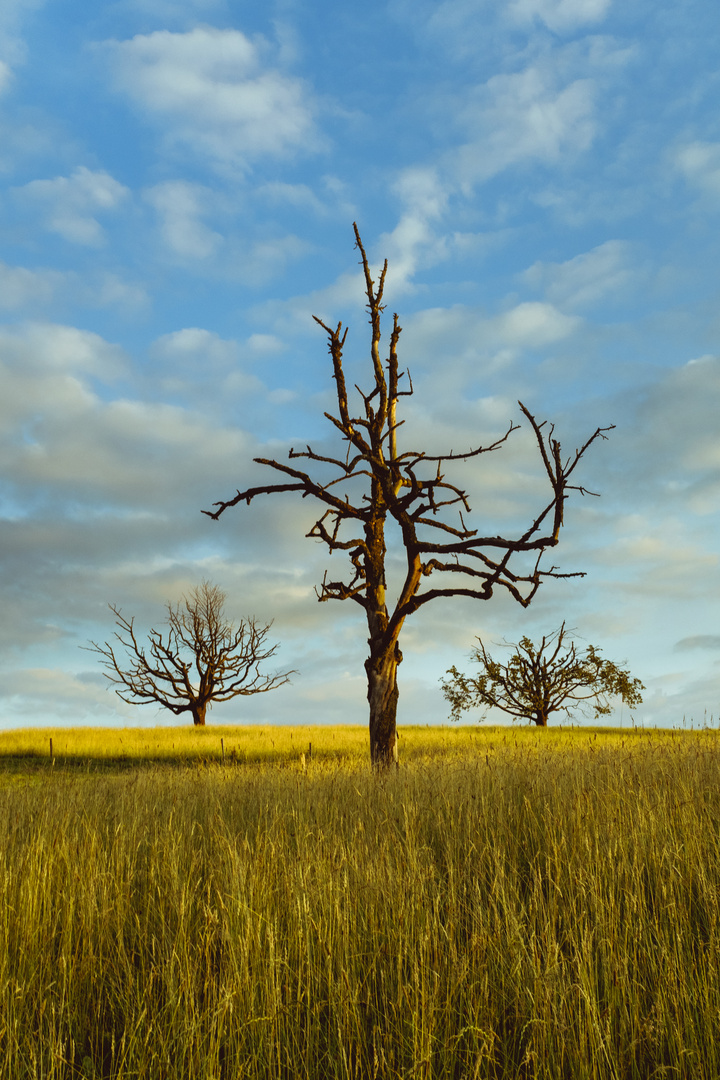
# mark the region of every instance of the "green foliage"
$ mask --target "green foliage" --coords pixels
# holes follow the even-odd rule
[[[524,730],[475,730],[474,753],[452,754],[454,730],[444,735],[447,754],[424,758],[379,781],[363,762],[287,768],[260,766],[137,769],[122,775],[85,777],[48,768],[41,783],[0,788],[0,984],[3,988],[0,1077],[9,1080],[158,1080],[410,1080],[629,1080],[643,1076],[714,1080],[720,1075],[720,908],[720,758],[717,733],[549,733],[540,743]]]
[[[641,703],[644,686],[638,678],[631,678],[629,671],[602,657],[599,650],[589,644],[584,652],[579,652],[567,633],[564,622],[556,632],[543,637],[538,647],[525,635],[517,645],[509,646],[515,650],[507,664],[496,661],[488,653],[481,639],[472,657],[481,666],[480,674],[473,678],[460,672],[454,666],[446,673],[452,677],[443,683],[443,692],[451,707],[451,719],[458,720],[462,712],[477,707],[484,709],[496,708],[517,719],[531,720],[538,726],[547,726],[549,716],[554,712],[593,709],[595,719],[611,713],[610,699],[618,698],[631,709]]]

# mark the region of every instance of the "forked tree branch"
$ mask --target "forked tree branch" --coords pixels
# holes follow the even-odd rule
[[[155,703],[178,715],[188,711],[204,719],[205,709],[214,702],[225,702],[237,697],[267,692],[288,682],[293,671],[265,674],[260,667],[274,655],[279,646],[266,643],[271,624],[263,625],[251,617],[234,628],[223,616],[224,595],[217,586],[205,582],[177,605],[167,604],[166,632],[150,629],[147,646],[141,643],[135,631],[134,618],[125,617],[117,606],[109,605],[117,621],[114,642],[91,642],[91,650],[99,655],[107,678],[123,701],[132,704]]]
[[[312,316],[327,336],[337,400],[337,415],[324,414],[348,445],[344,456],[315,452],[309,445],[303,451],[290,450],[289,459],[304,458],[335,471],[336,475],[322,480],[277,460],[258,458],[254,461],[292,480],[249,487],[204,513],[216,520],[230,507],[266,495],[291,491],[315,498],[324,508],[308,535],[325,543],[329,551],[347,551],[353,568],[349,580],[328,582],[326,575],[318,591],[319,600],[352,599],[364,605],[369,620],[381,611],[382,648],[392,648],[406,616],[432,600],[453,595],[487,600],[500,587],[525,606],[531,602],[544,578],[583,576],[581,572],[562,573],[555,567],[541,569],[542,554],[557,544],[569,493],[592,494],[584,487],[570,482],[581,459],[596,440],[604,439],[613,426],[598,427],[574,453],[564,459],[554,426],[536,418],[522,402],[518,404],[533,433],[549,492],[547,499],[524,530],[514,535],[487,534],[466,525],[463,515],[471,512],[466,490],[444,478],[444,465],[469,460],[500,449],[519,426],[513,423],[489,445],[478,445],[465,451],[434,454],[413,447],[398,451],[398,434],[403,421],[397,418],[399,398],[413,393],[408,371],[409,391],[400,391],[401,377],[397,352],[401,329],[395,314],[386,359],[380,357],[382,303],[388,262],[384,263],[376,285],[358,229],[354,224],[356,247],[360,253],[370,325],[371,389],[358,391],[360,410],[358,416],[351,415],[343,354],[348,332],[341,322],[334,328],[316,316]],[[385,579],[385,524],[392,518],[400,529],[406,560],[406,574],[392,611],[387,610]],[[423,582],[434,573],[465,577],[465,582],[422,589]],[[335,493],[337,485],[352,481],[363,484],[363,495],[352,499]],[[512,568],[516,560],[534,552],[535,560],[531,569]],[[353,537],[343,538],[343,527],[350,522]],[[447,516],[455,507],[457,518]]]

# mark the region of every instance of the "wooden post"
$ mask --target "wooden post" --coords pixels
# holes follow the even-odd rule
[[[221,742],[222,762],[224,766],[225,764],[225,757],[224,744],[224,740],[225,739],[221,738]]]
[[[50,749],[50,757],[52,760],[53,756],[53,741],[51,736],[49,741]]]
[[[309,761],[311,759],[312,755],[312,745],[313,744],[309,743],[308,755],[307,756]]]

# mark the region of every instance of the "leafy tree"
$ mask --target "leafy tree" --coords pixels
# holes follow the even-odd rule
[[[273,656],[278,646],[265,644],[270,625],[259,625],[255,619],[242,620],[237,628],[225,620],[223,609],[226,597],[219,587],[204,581],[177,605],[167,604],[167,632],[150,629],[148,646],[141,645],[134,630],[134,619],[124,617],[116,606],[110,604],[119,630],[114,634],[117,644],[91,642],[92,650],[100,654],[107,678],[118,687],[115,691],[121,699],[132,704],[157,704],[178,715],[190,711],[195,725],[205,725],[206,711],[213,703],[228,701],[238,696],[267,692],[288,682],[292,671],[271,675],[261,674],[260,665]]]
[[[319,501],[322,512],[307,536],[321,540],[331,552],[345,551],[351,565],[346,580],[328,580],[327,572],[318,593],[319,601],[350,600],[362,607],[368,624],[369,656],[365,664],[367,674],[371,762],[389,766],[396,758],[397,669],[402,659],[399,641],[405,619],[435,598],[461,596],[488,601],[496,588],[503,588],[524,607],[531,602],[544,578],[576,576],[541,567],[542,554],[557,544],[568,492],[585,490],[569,482],[579,462],[591,444],[610,428],[598,428],[575,453],[564,459],[552,426],[539,422],[520,402],[520,409],[532,429],[550,490],[525,529],[508,538],[467,527],[463,515],[471,510],[464,490],[444,478],[444,466],[498,450],[518,425],[513,425],[490,445],[436,456],[421,449],[399,449],[399,398],[413,394],[409,373],[400,371],[397,351],[401,328],[394,314],[386,360],[380,356],[382,300],[387,270],[386,260],[376,287],[356,224],[356,246],[360,253],[371,329],[371,386],[367,392],[358,389],[360,409],[351,413],[343,361],[347,331],[340,322],[335,329],[313,316],[327,335],[337,398],[338,414],[324,413],[345,444],[335,457],[291,448],[288,463],[262,458],[254,459],[283,476],[283,481],[246,488],[206,513],[216,520],[230,507],[268,494],[294,492]],[[386,526],[390,518],[399,527],[406,560],[405,577],[394,600],[388,598],[386,583]],[[315,477],[293,464],[300,458],[313,463]],[[433,574],[448,583],[420,589]],[[448,508],[458,512],[449,521]]]
[[[532,720],[539,727],[546,727],[552,712],[563,711],[570,715],[574,707],[586,712],[591,707],[596,718],[611,713],[610,698],[618,697],[631,708],[641,703],[644,685],[626,670],[601,657],[599,650],[590,644],[584,652],[579,652],[566,631],[564,622],[558,630],[543,638],[537,647],[526,635],[519,643],[508,645],[516,650],[507,664],[501,664],[489,655],[481,639],[472,657],[480,666],[481,672],[475,679],[462,674],[454,666],[446,673],[452,677],[443,684],[443,691],[451,706],[451,718],[458,721],[461,713],[472,708],[496,708],[518,719]]]

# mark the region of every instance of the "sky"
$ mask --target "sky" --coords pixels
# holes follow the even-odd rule
[[[573,495],[552,563],[579,577],[546,581],[528,609],[499,594],[487,602],[458,599],[425,605],[403,629],[398,724],[442,723],[449,717],[439,682],[451,664],[472,673],[469,655],[477,635],[500,658],[503,644],[567,626],[645,683],[645,701],[632,715],[619,707],[608,723],[677,727],[720,720],[720,66],[720,10],[714,0],[366,0],[269,0],[264,4],[220,0],[4,0],[0,12],[0,581],[0,727],[177,723],[168,711],[123,704],[108,686],[88,642],[112,636],[114,603],[143,633],[162,624],[167,605],[205,579],[225,590],[227,616],[272,621],[278,667],[298,671],[283,689],[215,707],[208,723],[366,723],[366,625],[358,605],[316,602],[324,568],[341,573],[344,561],[305,536],[316,517],[309,500],[277,495],[227,511],[217,523],[200,513],[243,487],[274,479],[253,457],[283,458],[293,444],[331,453],[339,449],[323,413],[334,405],[327,341],[311,316],[348,325],[347,383],[369,386],[369,336],[352,223],[356,220],[373,267],[388,259],[386,326],[400,316],[400,365],[410,370],[415,394],[405,399],[400,446],[438,452],[491,442],[521,418],[518,399],[551,424],[568,454],[600,425],[616,428],[589,450],[577,479],[600,497]],[[547,498],[542,472],[525,425],[502,449],[447,471],[471,496],[473,526],[485,534],[522,529]],[[396,582],[402,554],[391,531],[388,576]]]

